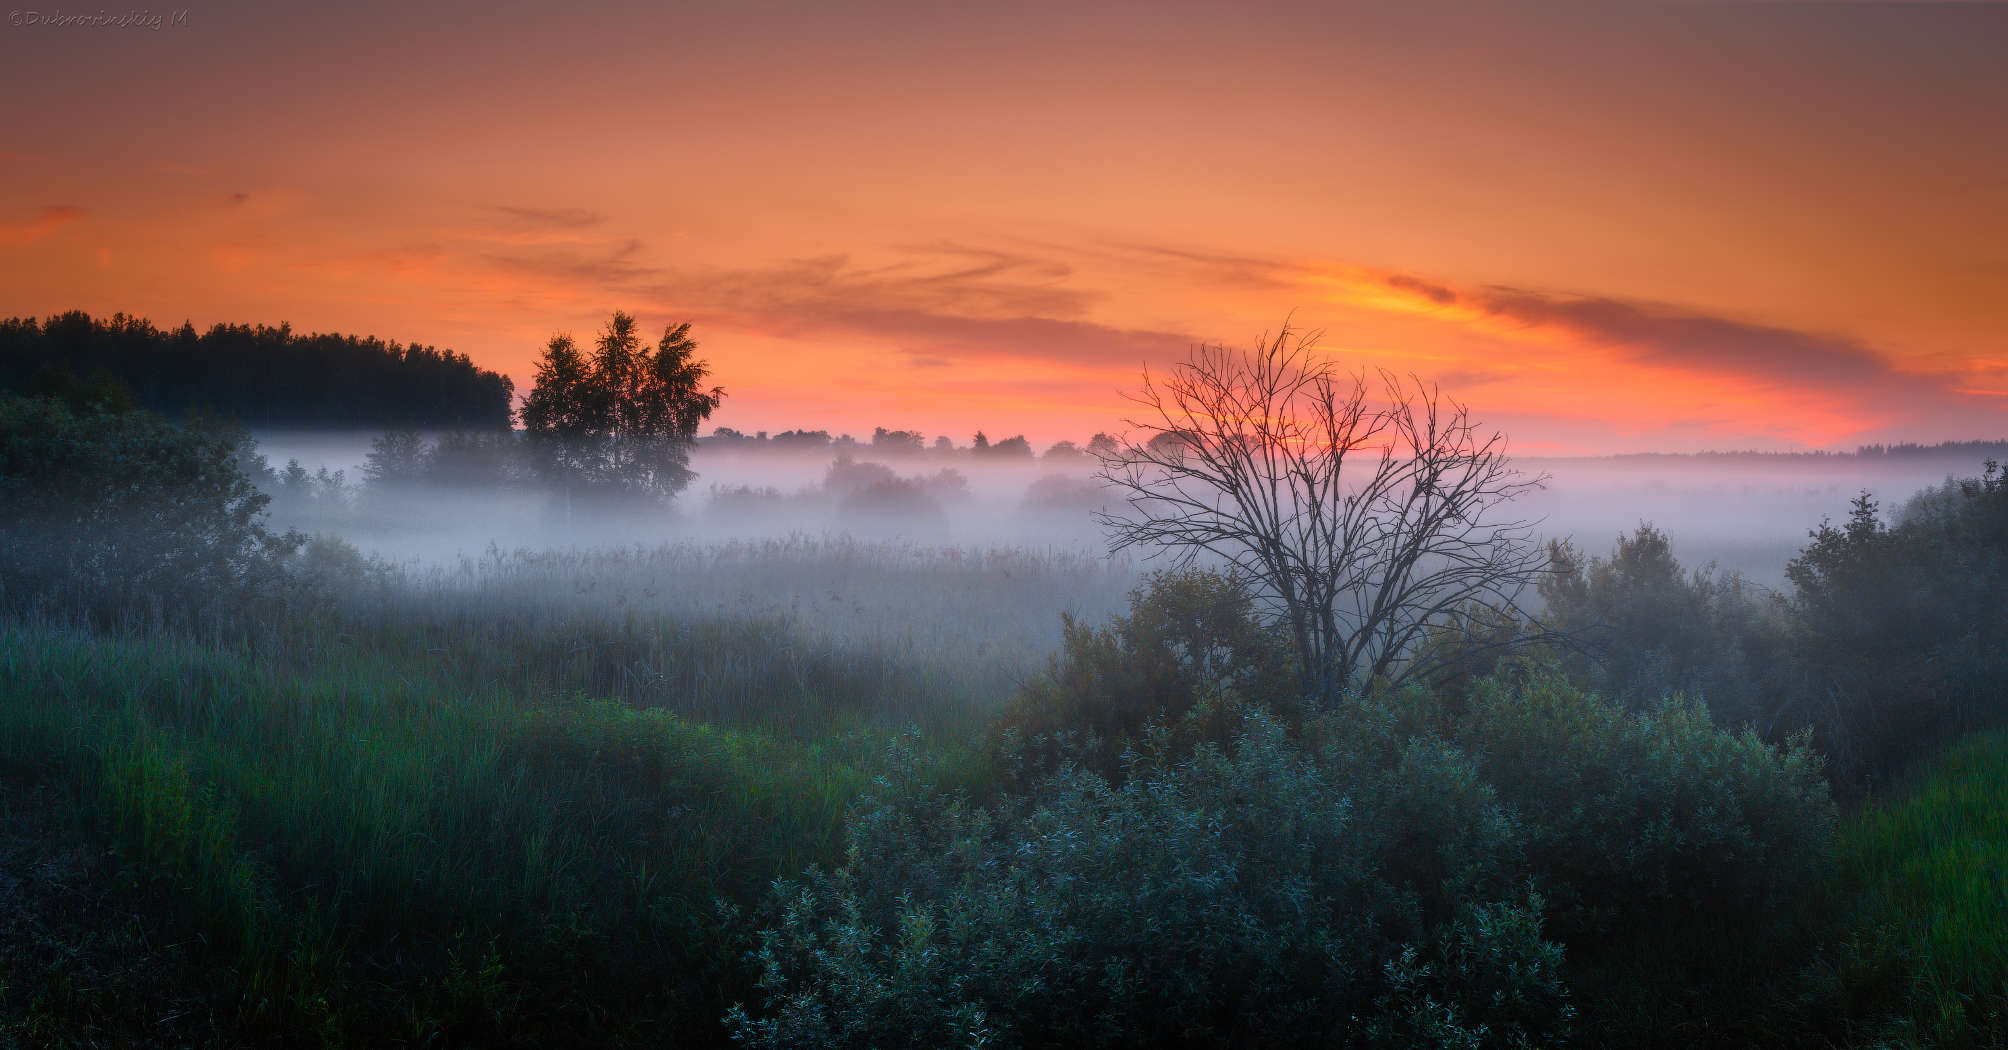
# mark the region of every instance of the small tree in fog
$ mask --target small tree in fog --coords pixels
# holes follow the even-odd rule
[[[430,451],[419,433],[412,428],[393,428],[374,438],[362,469],[365,480],[371,487],[415,483],[425,476],[429,468]]]
[[[688,323],[667,327],[653,352],[642,347],[634,317],[615,311],[589,356],[581,353],[568,335],[554,336],[538,366],[535,386],[522,407],[523,422],[536,450],[538,469],[569,496],[575,493],[665,503],[694,479],[687,462],[699,426],[722,401],[722,389],[701,387],[709,371],[706,363],[693,355],[697,347]]]
[[[1427,633],[1452,628],[1473,603],[1512,612],[1520,593],[1546,569],[1546,554],[1532,542],[1533,522],[1504,512],[1511,500],[1546,480],[1522,476],[1508,465],[1503,434],[1483,431],[1464,407],[1413,377],[1345,375],[1312,354],[1316,333],[1298,339],[1287,326],[1252,352],[1201,346],[1162,380],[1147,376],[1136,400],[1147,411],[1125,438],[1093,445],[1119,507],[1099,515],[1116,549],[1144,546],[1187,563],[1211,555],[1255,583],[1297,651],[1305,696],[1324,705],[1363,680],[1381,676],[1396,684],[1429,671],[1415,646]]]

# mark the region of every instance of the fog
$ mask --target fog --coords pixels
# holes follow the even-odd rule
[[[999,460],[958,452],[885,455],[863,446],[849,453],[697,448],[690,461],[698,479],[670,507],[639,512],[568,507],[537,487],[391,486],[365,491],[361,469],[374,435],[270,432],[258,434],[259,450],[275,469],[295,459],[308,471],[341,471],[348,487],[345,506],[315,510],[276,499],[273,510],[278,523],[337,534],[365,551],[404,565],[442,565],[495,548],[505,551],[724,543],[807,537],[903,547],[976,551],[999,548],[1091,554],[1107,544],[1091,513],[1100,502],[1089,458]],[[1648,522],[1668,533],[1683,564],[1738,572],[1765,586],[1782,586],[1785,566],[1823,519],[1841,520],[1855,496],[1868,490],[1891,516],[1915,493],[1951,477],[1976,475],[1983,465],[1964,455],[1923,452],[1903,455],[1685,455],[1517,459],[1518,470],[1548,476],[1544,487],[1521,498],[1513,515],[1539,518],[1542,538],[1569,538],[1589,554],[1606,554],[1618,535]]]

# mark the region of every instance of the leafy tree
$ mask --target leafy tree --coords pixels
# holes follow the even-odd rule
[[[408,427],[385,432],[373,440],[370,452],[366,456],[363,471],[366,482],[373,487],[405,485],[421,480],[428,471],[430,451],[417,431]]]
[[[916,431],[902,430],[890,431],[883,427],[877,427],[870,444],[874,452],[892,454],[917,454],[924,451],[924,436]]]
[[[183,427],[146,411],[74,411],[57,399],[0,396],[0,585],[0,597],[9,603],[79,610],[106,620],[140,605],[175,612],[241,598],[278,579],[302,536],[269,534],[262,523],[269,497],[259,491],[244,467],[248,437],[234,428],[199,420]]]
[[[651,503],[667,502],[695,477],[688,467],[688,453],[699,426],[723,400],[723,390],[701,386],[709,368],[694,356],[697,346],[688,323],[668,326],[654,350],[643,349],[633,316],[615,311],[589,355],[583,355],[567,334],[554,336],[537,368],[536,384],[521,410],[524,424],[539,453],[536,461],[541,472],[566,493]]]
[[[1807,680],[1793,716],[1815,727],[1819,743],[1851,779],[1871,779],[1892,773],[1953,733],[2008,715],[1999,683],[2008,675],[2008,477],[1991,461],[1981,477],[1954,481],[1914,498],[1894,525],[1883,522],[1877,502],[1866,492],[1856,499],[1844,524],[1823,523],[1786,571],[1793,585],[1794,641]]]
[[[1630,536],[1619,536],[1609,558],[1587,558],[1568,542],[1550,543],[1551,573],[1539,582],[1549,624],[1568,640],[1571,668],[1602,693],[1640,707],[1677,692],[1703,699],[1718,721],[1732,725],[1752,725],[1779,741],[1804,725],[1788,716],[1793,676],[1787,612],[1780,600],[1733,572],[1719,574],[1713,565],[1689,572],[1679,564],[1665,532],[1644,523]]]
[[[1031,459],[1035,455],[1027,439],[1020,434],[994,443],[985,451],[999,459]]]

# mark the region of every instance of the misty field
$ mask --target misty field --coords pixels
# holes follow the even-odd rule
[[[513,481],[338,479],[339,459],[282,469],[248,456],[241,436],[42,402],[10,402],[13,448],[69,439],[63,470],[141,478],[113,500],[15,467],[0,647],[0,1046],[829,1046],[1983,1046],[2000,1042],[1999,872],[1970,830],[1999,823],[2000,621],[1999,472],[1933,484],[1942,462],[1551,463],[1524,604],[1457,607],[1328,699],[1315,700],[1278,606],[1230,561],[1107,554],[1092,512],[1118,505],[1082,466],[879,457],[701,459],[711,484],[670,511],[579,504]],[[1850,497],[1863,483],[1896,487],[1893,508]]]

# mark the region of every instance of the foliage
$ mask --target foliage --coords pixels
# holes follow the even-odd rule
[[[523,403],[522,420],[537,453],[538,470],[567,495],[657,503],[669,501],[695,477],[686,464],[698,427],[720,403],[724,391],[700,386],[708,373],[707,363],[694,357],[697,346],[688,323],[666,327],[654,351],[643,350],[633,316],[614,312],[589,358],[582,356],[568,335],[554,336],[538,366],[535,387]]]
[[[1797,715],[1815,726],[1820,745],[1852,779],[1885,777],[1955,734],[2008,716],[2008,702],[1998,684],[2008,676],[2008,477],[1991,461],[1981,477],[1956,481],[1919,495],[1893,527],[1882,522],[1877,503],[1866,493],[1856,500],[1844,524],[1823,523],[1787,571],[1793,584],[1794,644],[1809,679]]]
[[[1444,719],[1444,734],[1467,754],[1515,820],[1532,882],[1548,901],[1549,933],[1566,948],[1584,1002],[1601,1004],[1585,1014],[1607,1045],[1685,1045],[1722,1040],[1763,1010],[1773,981],[1788,978],[1811,942],[1797,920],[1825,871],[1837,820],[1819,760],[1802,739],[1777,749],[1749,732],[1717,729],[1699,704],[1674,698],[1651,710],[1628,711],[1551,675],[1535,675],[1522,684],[1497,679],[1481,684],[1460,715]]]
[[[302,541],[297,535],[272,535],[261,524],[268,497],[256,489],[239,459],[248,438],[230,427],[197,421],[182,427],[147,412],[74,411],[54,399],[0,396],[0,596],[15,607],[79,605],[102,620],[145,606],[185,609],[243,598],[277,584],[283,561]]]
[[[1521,895],[1442,902],[1456,918],[1429,927],[1401,891],[1376,876],[1374,824],[1355,815],[1370,800],[1291,745],[1282,726],[1253,715],[1227,748],[1203,745],[1184,758],[1145,757],[1119,786],[1077,765],[1062,767],[1031,796],[984,807],[930,790],[919,777],[886,778],[852,823],[845,865],[780,888],[781,919],[762,936],[763,1004],[729,1017],[738,1038],[754,1047],[1121,1046],[1544,1046],[1565,1034],[1571,1016],[1555,949],[1541,938],[1539,898]]]
[[[216,325],[200,335],[187,323],[173,331],[157,329],[148,320],[121,314],[102,320],[74,310],[39,322],[31,317],[0,320],[0,389],[65,396],[36,378],[55,372],[89,375],[85,385],[114,382],[127,389],[137,405],[178,418],[206,412],[256,426],[451,427],[491,430],[509,427],[514,386],[506,376],[479,368],[465,355],[424,346],[333,334],[301,335],[286,326]]]
[[[992,747],[1019,767],[1019,775],[1049,773],[1064,757],[1106,777],[1120,779],[1124,752],[1141,745],[1150,726],[1164,726],[1181,752],[1203,739],[1225,744],[1242,699],[1289,695],[1294,675],[1289,648],[1257,620],[1254,597],[1243,580],[1215,571],[1155,572],[1129,596],[1129,612],[1097,627],[1064,614],[1061,647],[1046,675],[1031,680],[996,721]]]
[[[1841,839],[1842,853],[1858,902],[1860,924],[1895,941],[1885,979],[1897,988],[1901,1012],[1894,1042],[1951,1048],[2008,1045],[2008,924],[2001,919],[2008,896],[2008,841],[1982,830],[2008,826],[2008,731],[1997,729],[1962,740],[1929,763],[1902,793],[1869,807],[1850,820]]]
[[[1595,689],[1636,707],[1649,707],[1675,692],[1704,700],[1719,723],[1733,726],[1754,725],[1775,741],[1804,725],[1787,717],[1797,677],[1791,648],[1789,612],[1782,603],[1736,573],[1718,573],[1712,565],[1687,573],[1675,558],[1669,537],[1647,523],[1628,536],[1620,535],[1609,558],[1587,558],[1569,542],[1550,543],[1551,573],[1539,583],[1547,622],[1564,638],[1572,669]]]
[[[425,658],[393,659],[323,641],[324,662],[304,671],[262,657],[222,654],[176,641],[105,640],[42,627],[0,626],[0,776],[48,783],[72,806],[84,832],[172,890],[175,920],[198,930],[201,959],[223,989],[211,1006],[252,1044],[552,1046],[650,1043],[666,1030],[701,1037],[745,984],[736,960],[752,946],[720,902],[758,910],[768,880],[838,856],[838,818],[865,782],[835,733],[809,744],[609,704],[465,689]]]
[[[393,486],[410,485],[423,479],[427,471],[429,450],[416,430],[406,428],[386,431],[373,440],[362,471],[366,482],[372,486]]]

